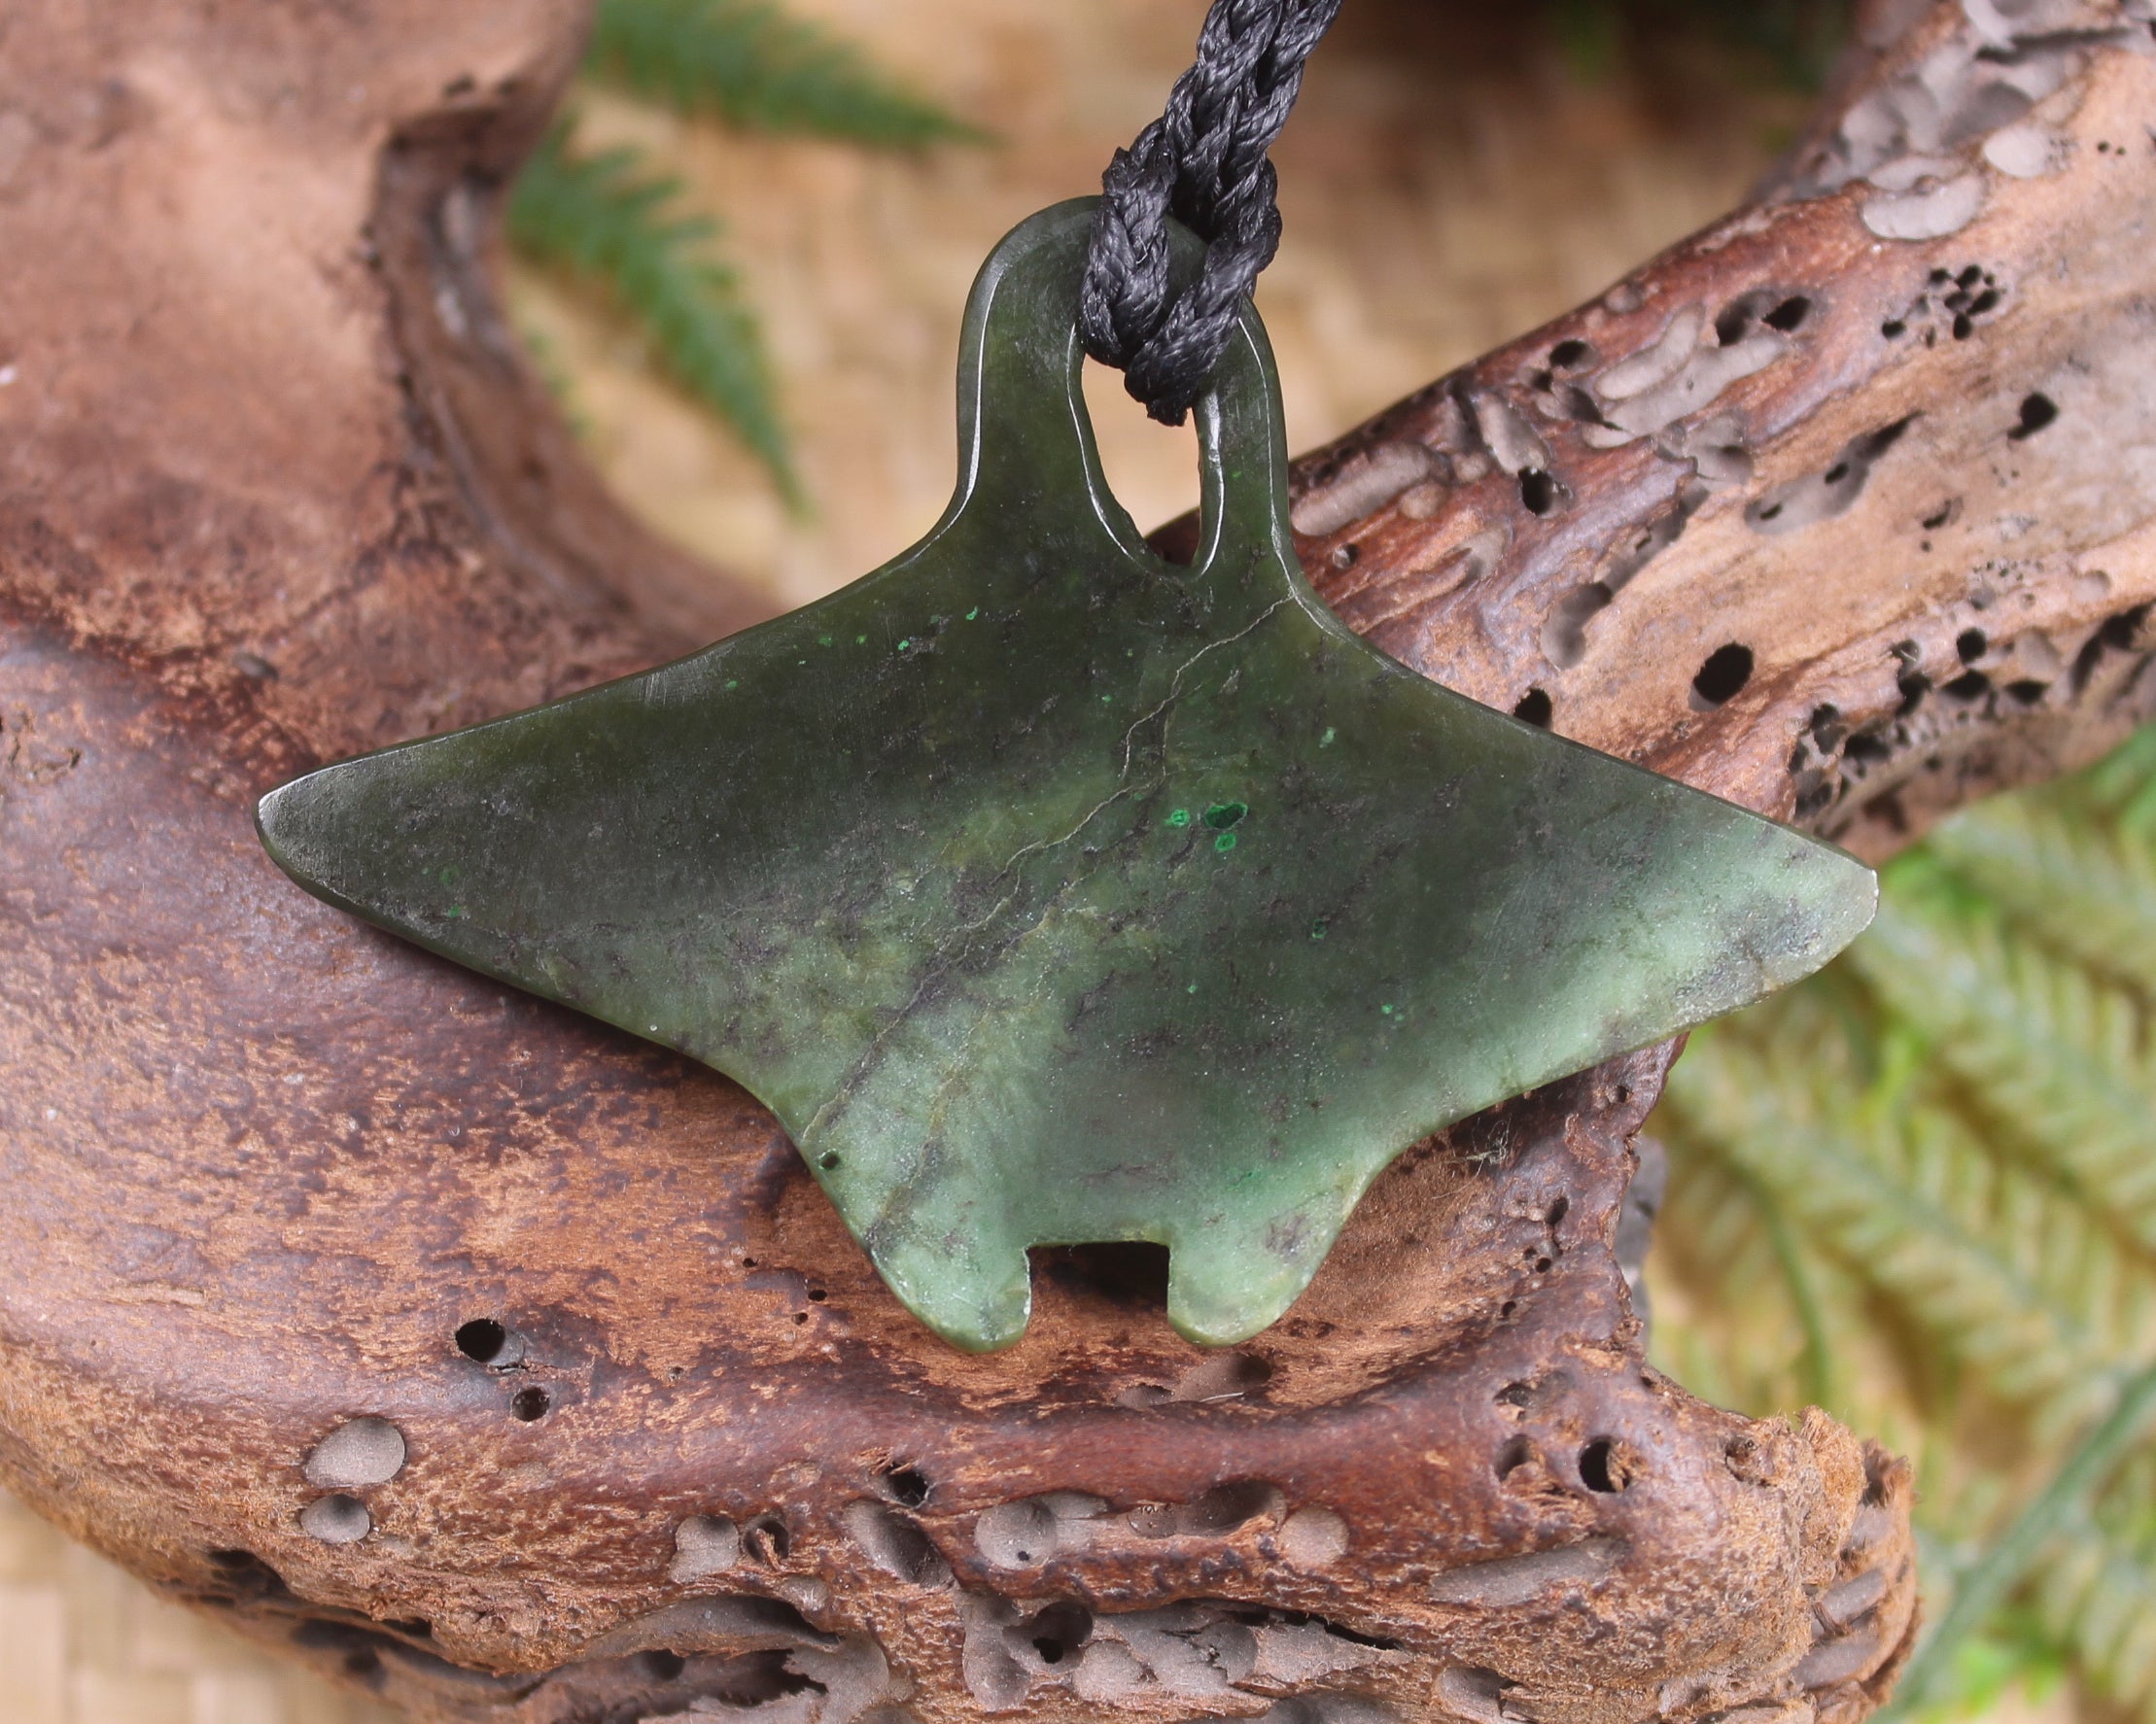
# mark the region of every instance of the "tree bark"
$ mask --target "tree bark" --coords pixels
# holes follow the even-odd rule
[[[296,893],[253,842],[252,799],[314,762],[560,695],[754,621],[760,606],[640,534],[595,487],[503,328],[489,287],[500,191],[574,65],[575,4],[246,8],[148,0],[122,18],[89,8],[18,11],[0,57],[0,1473],[52,1517],[157,1583],[430,1717],[543,1723],[735,1707],[804,1722],[1267,1714],[1277,1724],[1863,1715],[1883,1695],[1914,1631],[1907,1468],[1815,1411],[1792,1425],[1719,1412],[1647,1367],[1620,1258],[1648,1205],[1633,1144],[1672,1051],[1636,1054],[1469,1121],[1393,1167],[1290,1318],[1243,1350],[1207,1357],[1169,1332],[1142,1253],[1041,1253],[1027,1339],[986,1360],[944,1348],[890,1300],[766,1112],[713,1073],[432,960]],[[2147,298],[2156,40],[2147,0],[1875,6],[1827,113],[1761,198],[1558,322],[1427,388],[1297,468],[1296,523],[1311,575],[1347,621],[1407,663],[1492,704],[1882,856],[1961,800],[2088,760],[2147,714],[2156,509],[2156,324]]]

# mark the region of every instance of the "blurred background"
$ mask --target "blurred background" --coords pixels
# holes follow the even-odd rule
[[[1694,1040],[1651,1128],[1668,1145],[1673,1172],[1649,1273],[1655,1361],[1702,1396],[1759,1416],[1818,1403],[1916,1462],[1930,1638],[1899,1710],[1905,1718],[2156,1719],[2156,737],[2072,782],[1986,805],[1890,868],[1881,922],[1833,971]],[[953,482],[953,371],[962,299],[982,257],[1009,226],[1045,204],[1094,190],[1110,152],[1155,116],[1195,42],[1200,0],[603,0],[587,76],[513,199],[508,301],[515,322],[602,472],[655,528],[796,604],[869,570],[933,523]],[[1568,307],[1740,200],[1801,122],[1846,21],[1838,0],[1349,0],[1277,153],[1287,237],[1258,295],[1279,358],[1292,445],[1320,443],[1461,362]],[[155,1596],[0,1497],[0,1720],[7,1724],[391,1724],[383,1709],[277,1663]],[[1088,390],[1111,482],[1142,527],[1196,501],[1195,450],[1094,374]]]

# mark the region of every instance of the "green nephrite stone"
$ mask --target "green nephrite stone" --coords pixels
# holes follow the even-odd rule
[[[1170,1248],[1169,1320],[1193,1340],[1231,1344],[1272,1323],[1304,1288],[1371,1180],[1408,1146],[1472,1112],[1750,1002],[1818,968],[1869,920],[1875,880],[1851,857],[1732,806],[1503,716],[1416,675],[1348,633],[1305,585],[1291,547],[1279,392],[1260,322],[1249,308],[1198,413],[1205,529],[1191,568],[1155,556],[1106,489],[1081,397],[1073,314],[1091,201],[1055,207],[1021,225],[988,260],[972,295],[960,350],[960,478],[945,518],[914,549],[829,598],[674,663],[528,712],[325,768],[265,797],[258,817],[269,853],[308,890],[450,958],[672,1047],[735,1078],[774,1110],[896,1295],[935,1330],[968,1350],[1008,1345],[1027,1325],[1029,1246],[1145,1239]]]

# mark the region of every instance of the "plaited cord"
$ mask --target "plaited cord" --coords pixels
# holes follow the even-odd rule
[[[1226,349],[1242,300],[1276,252],[1281,228],[1275,172],[1267,156],[1299,93],[1304,62],[1336,17],[1341,0],[1214,0],[1200,32],[1196,62],[1174,85],[1164,115],[1116,155],[1105,174],[1080,294],[1079,329],[1089,355],[1125,372],[1127,389],[1157,421],[1179,426]],[[1207,243],[1201,271],[1181,293],[1169,293],[1166,220],[1171,215]]]

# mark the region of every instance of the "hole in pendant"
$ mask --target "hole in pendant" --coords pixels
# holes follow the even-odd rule
[[[1234,826],[1246,816],[1249,810],[1247,805],[1239,802],[1212,805],[1203,816],[1206,826],[1216,831],[1225,831]]]
[[[513,1417],[522,1422],[531,1423],[542,1419],[551,1407],[551,1399],[547,1390],[534,1386],[520,1390],[510,1400],[510,1410]]]
[[[1088,359],[1083,365],[1082,390],[1107,487],[1142,534],[1195,510],[1200,502],[1199,457],[1194,415],[1180,427],[1165,427],[1153,420],[1124,388],[1124,374]],[[1197,534],[1176,535],[1182,553],[1169,559],[1184,562],[1196,548]]]

